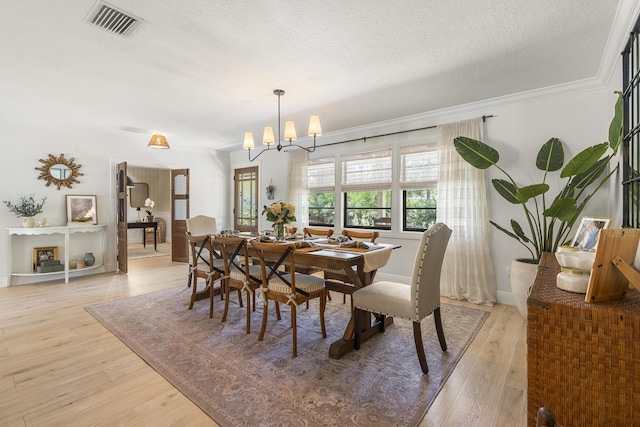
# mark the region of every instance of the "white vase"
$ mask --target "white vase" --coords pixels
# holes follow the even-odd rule
[[[510,274],[512,294],[517,308],[520,313],[523,317],[527,318],[527,299],[536,276],[538,267],[538,264],[529,262],[524,262],[518,259],[513,259],[511,265]]]
[[[33,228],[35,224],[35,222],[34,217],[24,217],[23,219],[22,226],[25,228]]]

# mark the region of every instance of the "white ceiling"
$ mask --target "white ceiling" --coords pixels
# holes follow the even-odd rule
[[[465,0],[427,1],[413,0],[326,1],[162,0],[113,0],[109,3],[144,20],[130,37],[118,36],[84,22],[96,0],[25,0],[1,3],[0,10],[0,116],[34,122],[100,128],[112,133],[164,131],[172,147],[240,148],[244,131],[253,131],[258,141],[263,125],[277,125],[277,99],[272,90],[279,87],[287,92],[282,98],[282,119],[295,118],[299,136],[305,135],[308,114],[320,114],[324,133],[361,125],[597,76],[618,6],[619,0]]]

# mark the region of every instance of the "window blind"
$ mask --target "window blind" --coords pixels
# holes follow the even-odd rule
[[[392,153],[390,149],[349,155],[342,158],[342,190],[346,192],[361,191],[378,191],[391,190],[392,182]]]
[[[331,192],[335,190],[335,157],[324,157],[326,158],[321,158],[310,161],[308,167],[308,187],[310,192],[318,193],[321,192]]]
[[[419,145],[406,147],[402,147],[400,151],[401,156],[400,187],[403,189],[412,189],[432,187],[437,183],[438,171],[438,155],[435,144]]]

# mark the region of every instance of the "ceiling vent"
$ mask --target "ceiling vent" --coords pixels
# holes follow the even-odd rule
[[[131,14],[123,11],[105,2],[99,0],[92,9],[85,21],[93,25],[108,31],[114,34],[125,37],[130,36],[143,20]]]

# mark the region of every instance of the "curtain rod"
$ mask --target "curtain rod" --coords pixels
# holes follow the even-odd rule
[[[384,134],[380,134],[367,137],[358,138],[336,142],[319,145],[317,145],[317,148],[328,146],[336,145],[346,143],[360,141],[366,142],[368,138],[369,139],[406,133],[436,128],[439,124],[430,126],[419,128],[393,132]],[[483,115],[481,117],[483,122],[486,122],[486,119],[494,117],[493,115]]]

